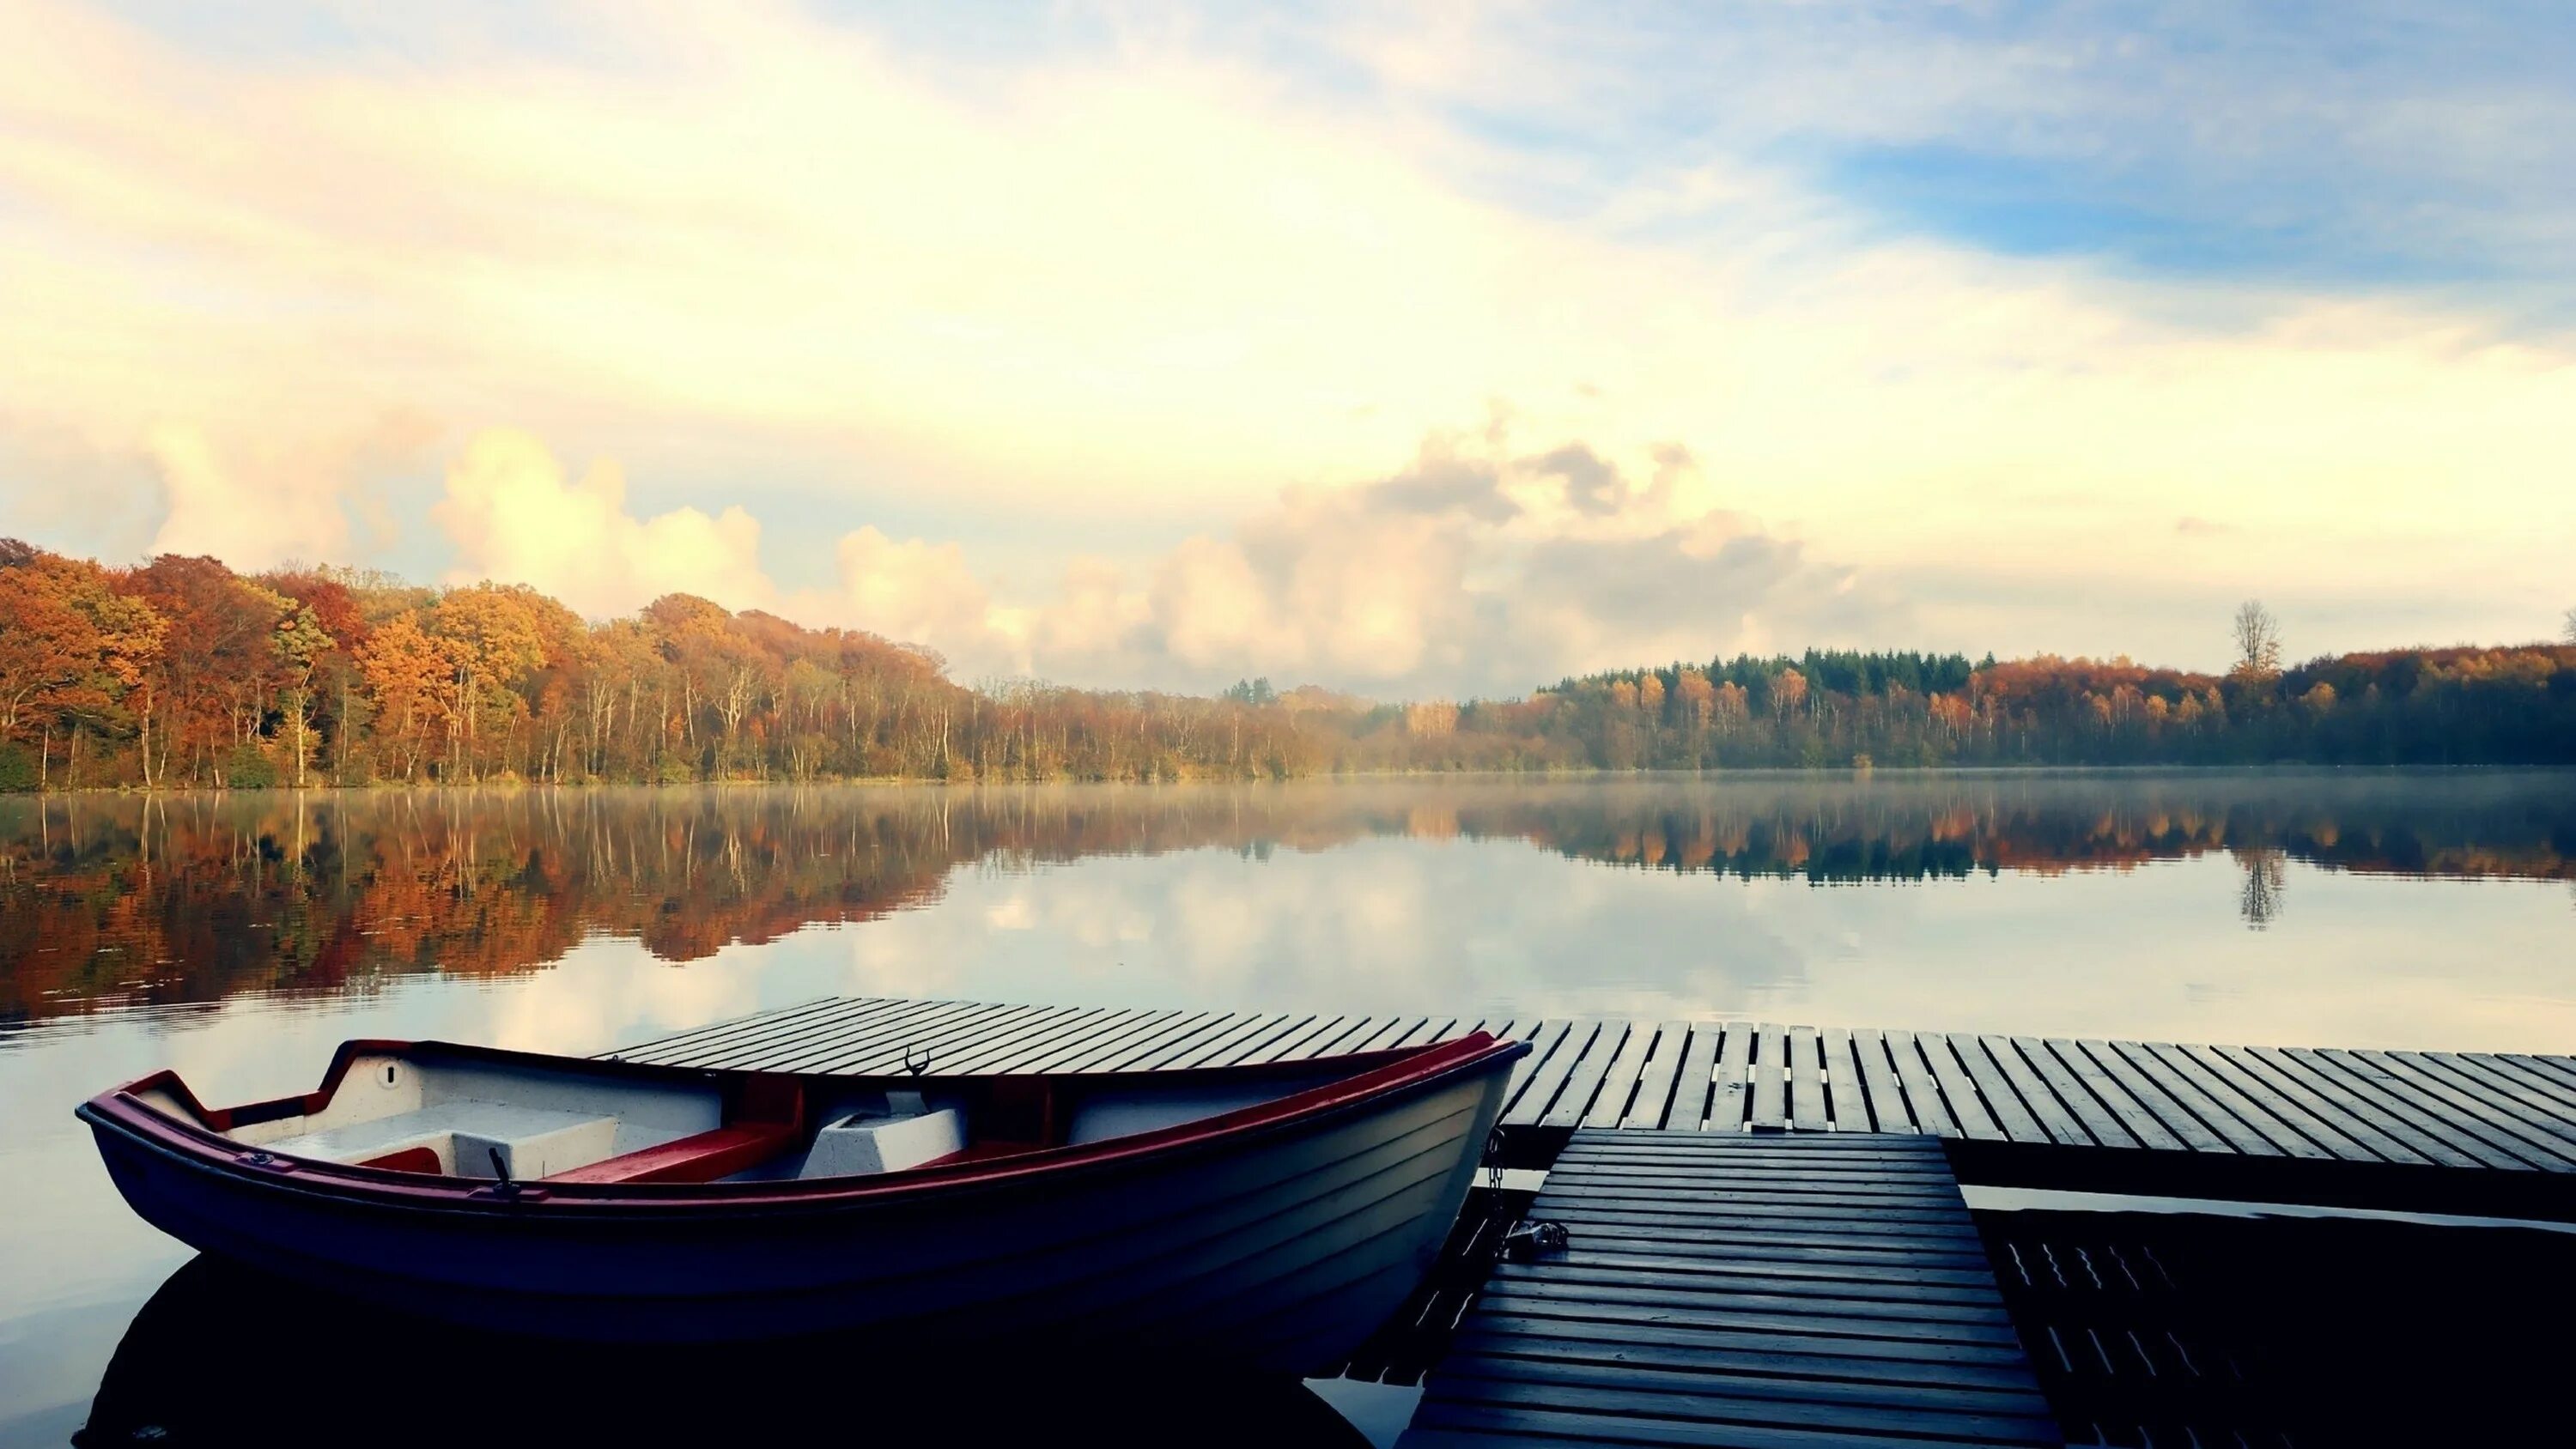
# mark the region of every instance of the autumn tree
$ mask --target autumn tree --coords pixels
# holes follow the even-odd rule
[[[54,730],[62,727],[76,763],[80,727],[117,723],[125,700],[160,651],[166,632],[164,621],[143,601],[118,593],[108,575],[94,563],[45,553],[12,540],[0,544],[0,738],[22,737],[30,725],[39,733],[39,784],[50,776]]]
[[[351,747],[360,729],[364,695],[356,655],[371,631],[364,597],[349,583],[349,571],[325,569],[285,570],[262,577],[262,582],[307,614],[327,643],[311,656],[301,682],[306,729],[327,729],[333,778],[345,779]]]
[[[2232,631],[2238,657],[2232,672],[2241,678],[2255,682],[2264,682],[2278,677],[2281,672],[2282,646],[2276,619],[2260,600],[2248,599],[2240,605],[2234,617]]]
[[[282,669],[285,686],[282,697],[291,730],[292,782],[298,789],[304,787],[314,715],[313,680],[319,663],[334,647],[335,640],[323,629],[311,607],[298,604],[282,614],[272,632],[270,646]]]
[[[215,558],[160,555],[131,577],[130,586],[168,621],[166,643],[142,678],[143,774],[146,785],[168,781],[170,752],[175,748],[190,778],[224,785],[241,748],[255,741],[281,668],[269,642],[286,605],[283,597],[241,578]],[[167,721],[156,743],[151,737],[155,721]]]
[[[451,766],[466,780],[475,776],[486,721],[505,728],[526,711],[526,702],[511,688],[544,661],[544,649],[532,590],[486,583],[450,591],[430,610],[425,629],[444,668]]]

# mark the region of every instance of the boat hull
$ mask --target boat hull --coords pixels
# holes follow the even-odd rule
[[[1456,1216],[1500,1110],[1511,1059],[1501,1055],[1327,1111],[1058,1170],[940,1183],[920,1191],[673,1205],[616,1200],[475,1203],[471,1210],[321,1190],[294,1171],[264,1172],[178,1150],[112,1117],[88,1112],[110,1175],[139,1214],[190,1245],[340,1293],[483,1330],[596,1340],[686,1343],[841,1332],[882,1337],[910,1349],[1015,1337],[1111,1342],[1271,1372],[1308,1373],[1350,1353],[1422,1279]]]

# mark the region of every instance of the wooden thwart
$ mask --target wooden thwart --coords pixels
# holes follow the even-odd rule
[[[1883,1444],[2053,1445],[2063,1442],[2016,1338],[1960,1193],[1935,1137],[1842,1131],[1785,1136],[1588,1128],[1574,1133],[1529,1214],[1568,1226],[1569,1247],[1530,1263],[1499,1266],[1431,1377],[1402,1449],[1473,1449],[1528,1442],[1768,1446],[1807,1449]],[[1795,1058],[1783,1061],[1782,1086],[1798,1085]]]

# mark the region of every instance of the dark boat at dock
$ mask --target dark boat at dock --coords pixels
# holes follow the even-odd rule
[[[146,1220],[197,1248],[330,1290],[473,1328],[570,1339],[664,1342],[861,1333],[906,1349],[1063,1335],[1254,1371],[1296,1374],[1343,1359],[1422,1280],[1459,1211],[1524,1046],[1478,1034],[1433,1045],[1311,1061],[1175,1071],[1052,1076],[816,1077],[569,1059],[438,1043],[350,1042],[315,1093],[225,1110],[206,1109],[167,1071],[106,1092],[81,1108],[119,1190]]]

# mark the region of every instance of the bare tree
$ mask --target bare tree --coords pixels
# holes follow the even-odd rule
[[[2565,613],[2562,630],[2562,639],[2569,644],[2576,644],[2576,607],[2571,607]]]
[[[2277,620],[2260,600],[2249,599],[2241,604],[2234,617],[2233,634],[2239,657],[2234,672],[2249,678],[2266,679],[2279,675],[2281,666],[2281,645]]]

